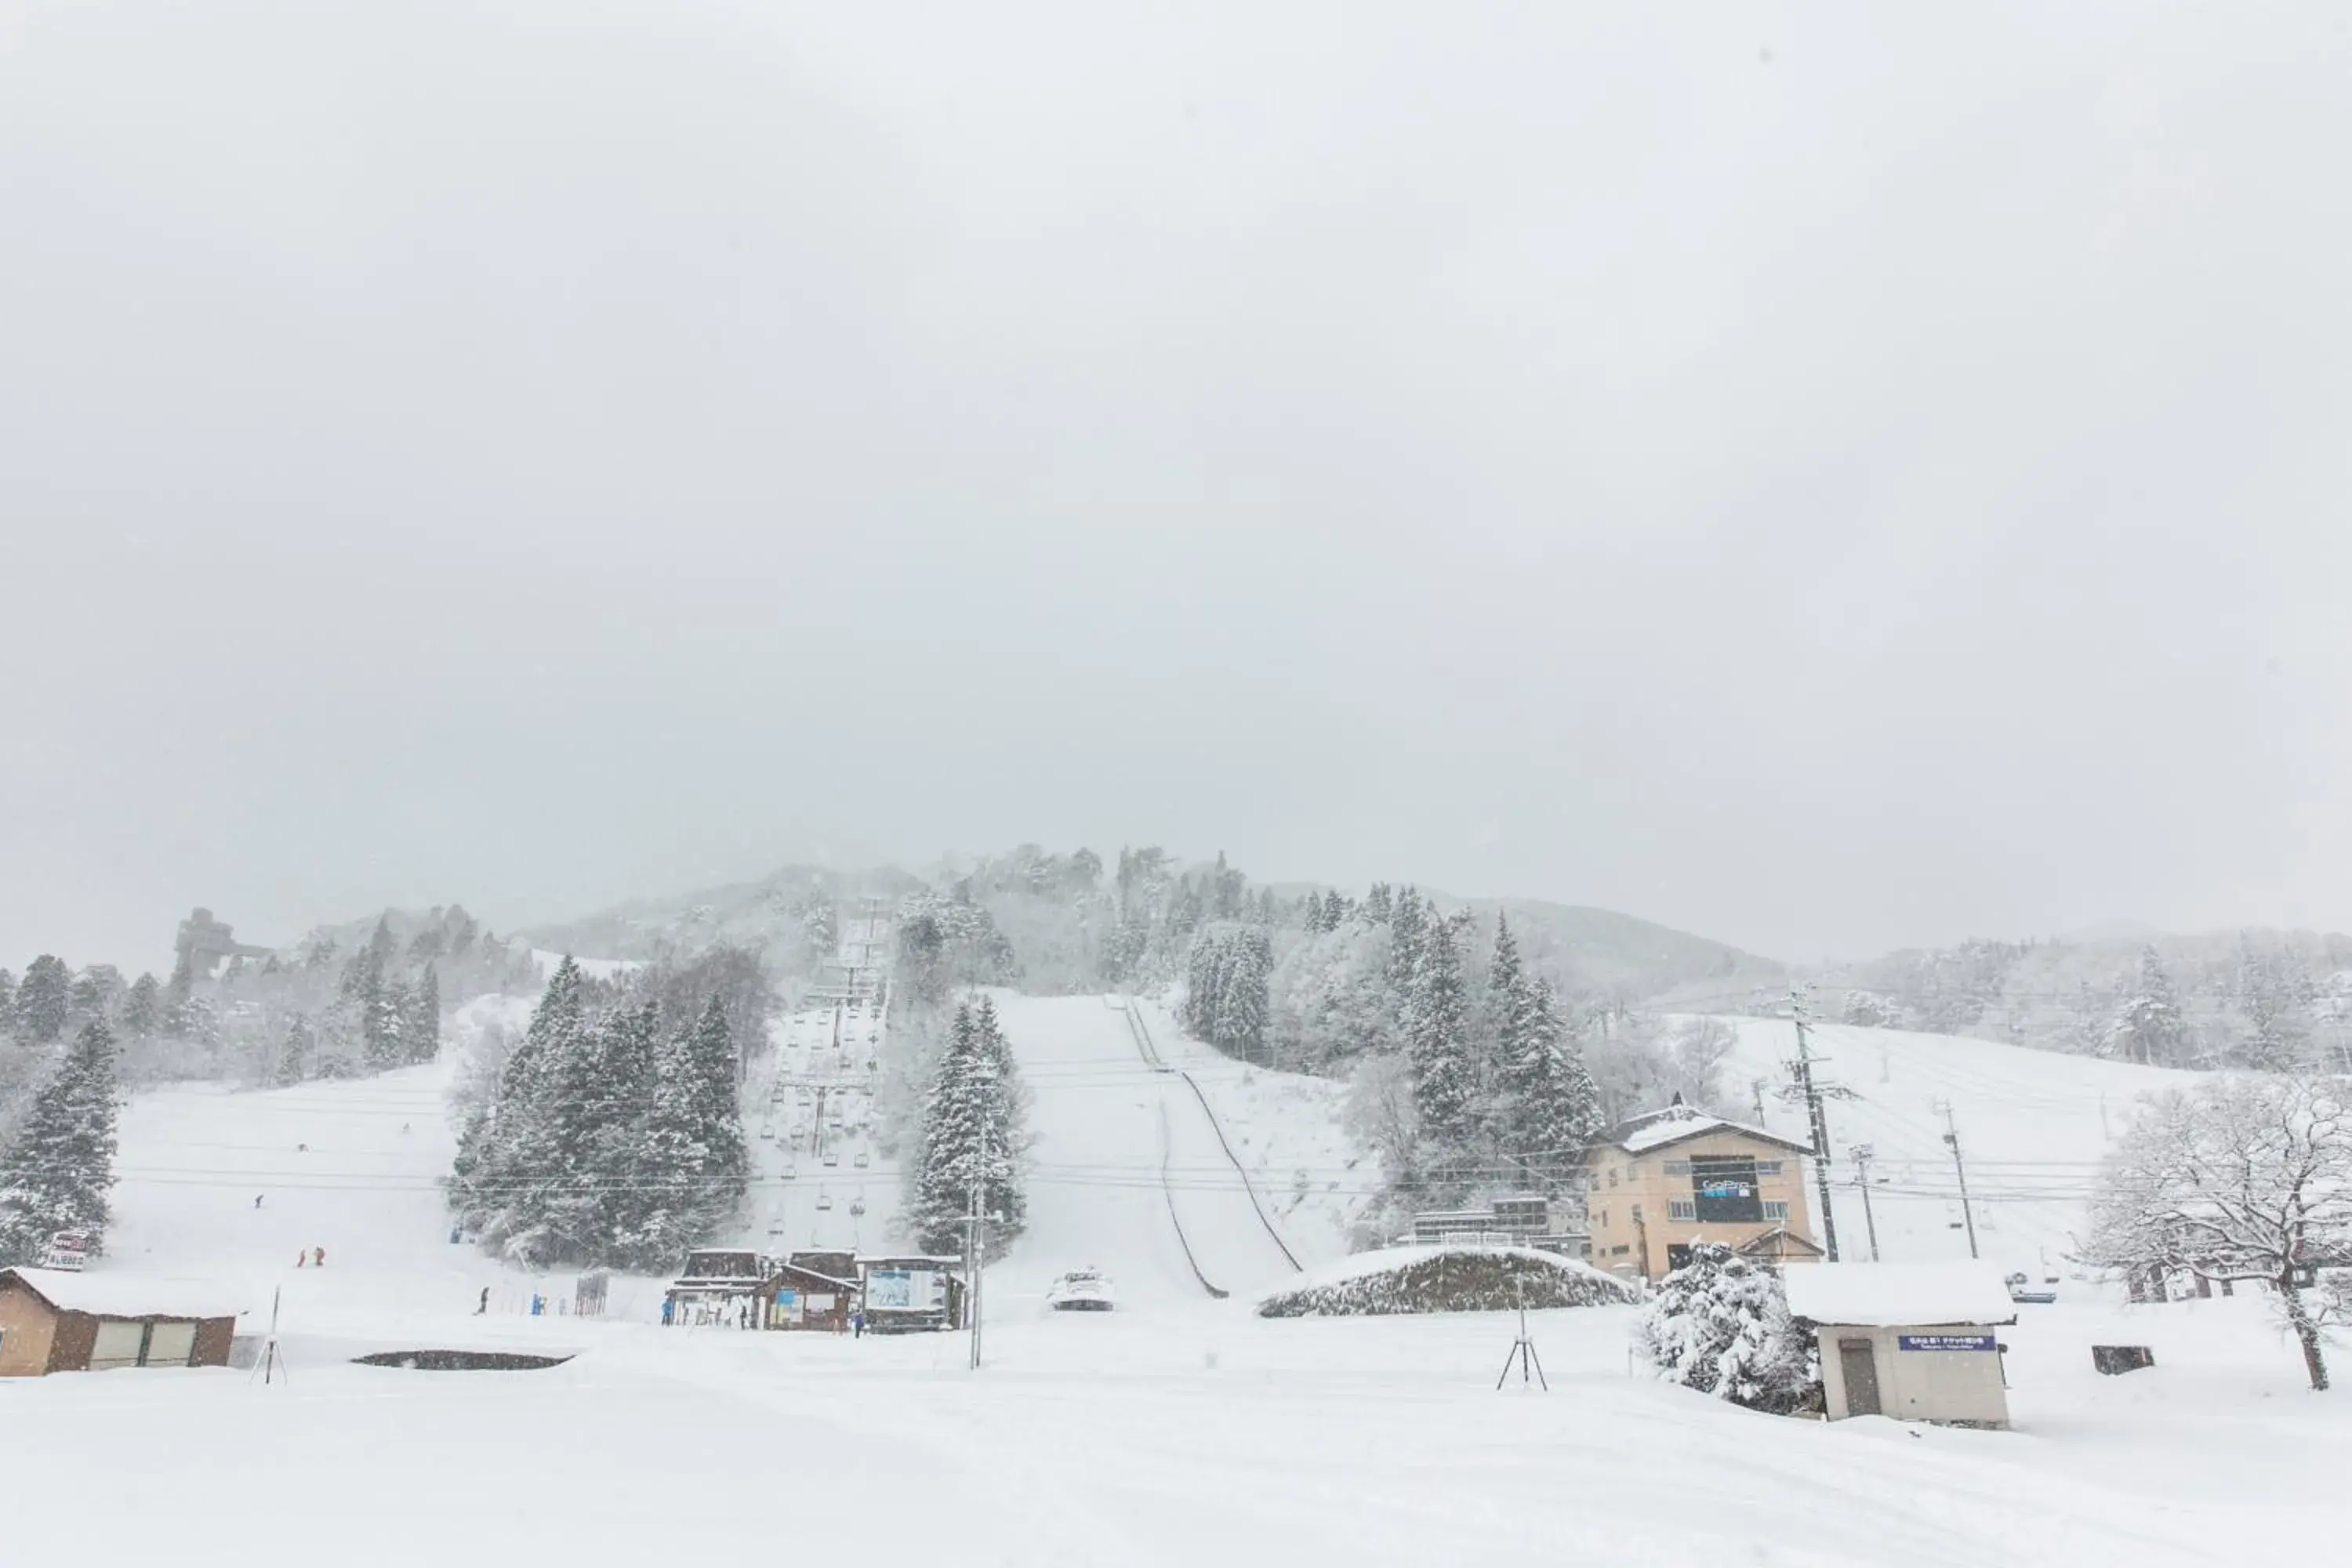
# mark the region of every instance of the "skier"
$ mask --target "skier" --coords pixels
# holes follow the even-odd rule
[[[259,1210],[263,1205],[263,1194],[257,1194],[254,1203],[255,1209]]]
[[[314,1247],[312,1250],[312,1261],[313,1267],[323,1268],[324,1257],[324,1250],[322,1247]]]
[[[481,1291],[476,1315],[486,1315],[490,1295],[490,1287],[484,1287]]]
[[[866,1321],[862,1308],[853,1312],[852,1319],[855,1338],[862,1339]]]
[[[661,1306],[661,1321],[664,1326],[672,1326],[675,1303],[672,1299],[666,1297]]]
[[[298,1269],[305,1267],[307,1263],[308,1254],[307,1250],[298,1250],[297,1266]]]

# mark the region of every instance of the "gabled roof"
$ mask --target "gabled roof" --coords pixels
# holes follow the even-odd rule
[[[1785,1225],[1778,1226],[1741,1245],[1738,1249],[1744,1255],[1754,1257],[1783,1257],[1794,1253],[1814,1258],[1823,1257],[1823,1248],[1807,1237],[1790,1230]]]
[[[2016,1309],[1998,1268],[1979,1261],[1924,1264],[1835,1264],[1823,1262],[1787,1269],[1784,1279],[1790,1314],[1817,1324],[1896,1327],[2008,1324],[2016,1321]]]
[[[207,1281],[150,1277],[103,1270],[87,1273],[31,1268],[0,1268],[0,1283],[14,1279],[56,1310],[104,1317],[200,1320],[236,1317],[247,1310],[221,1287]]]
[[[777,1266],[771,1273],[765,1284],[771,1284],[787,1275],[805,1279],[819,1281],[846,1292],[854,1292],[860,1288],[856,1280],[839,1278],[799,1264],[785,1263]]]
[[[1679,1099],[1663,1110],[1631,1118],[1605,1131],[1597,1142],[1601,1144],[1617,1146],[1633,1153],[1642,1153],[1699,1136],[1729,1132],[1803,1154],[1811,1154],[1811,1147],[1758,1127],[1702,1112],[1681,1102]]]

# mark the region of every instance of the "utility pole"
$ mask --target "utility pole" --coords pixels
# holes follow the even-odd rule
[[[1970,1200],[1966,1184],[1965,1167],[1952,1108],[1948,1100],[1937,1102],[1947,1122],[1948,1131],[1942,1137],[1950,1151],[1954,1161],[1960,1201],[1971,1258],[1978,1258],[1979,1254]]]
[[[1874,1147],[1865,1142],[1852,1146],[1850,1152],[1857,1166],[1856,1184],[1861,1192],[1872,1262],[1881,1261],[1871,1197],[1869,1166],[1874,1156]]]
[[[1831,1194],[1829,1139],[1821,1089],[1814,1079],[1808,1034],[1809,1023],[1801,989],[1792,986],[1790,995],[1799,1051],[1792,1068],[1807,1110],[1815,1160],[1815,1171],[1825,1257],[1830,1263],[1840,1260]]]
[[[970,1341],[970,1367],[976,1371],[982,1364],[982,1331],[985,1256],[985,1197],[988,1161],[988,1115],[991,1091],[995,1077],[994,1064],[984,1058],[973,1065],[974,1077],[981,1091],[978,1097],[980,1119],[978,1153],[971,1195]]]

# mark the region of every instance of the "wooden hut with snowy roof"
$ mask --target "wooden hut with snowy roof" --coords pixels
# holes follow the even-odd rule
[[[239,1308],[219,1288],[204,1282],[151,1278],[110,1271],[89,1273],[26,1268],[0,1269],[0,1376],[38,1376],[58,1372],[227,1365]]]

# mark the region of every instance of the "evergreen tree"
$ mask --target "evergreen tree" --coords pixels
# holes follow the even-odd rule
[[[2189,1057],[2187,1026],[2175,999],[2172,984],[2154,945],[2143,947],[2137,986],[2109,1030],[2107,1047],[2109,1054],[2125,1060],[2157,1066],[2185,1066]]]
[[[1525,970],[1507,922],[1498,919],[1496,945],[1490,974],[1490,999],[1496,1012],[1495,1103],[1498,1134],[1514,1160],[1554,1174],[1547,1184],[1556,1191],[1570,1184],[1581,1167],[1577,1153],[1600,1129],[1599,1092],[1561,1019],[1550,984]]]
[[[1389,978],[1392,994],[1400,999],[1401,1022],[1402,999],[1412,991],[1423,934],[1434,919],[1434,911],[1421,901],[1414,889],[1407,887],[1400,890],[1394,900],[1390,922],[1391,930]]]
[[[1263,927],[1247,927],[1219,933],[1223,957],[1218,976],[1213,1042],[1227,1054],[1246,1061],[1263,1059],[1268,1015],[1268,981],[1273,964],[1270,935]]]
[[[61,1037],[69,1013],[70,975],[64,963],[53,954],[41,954],[29,964],[17,989],[16,1000],[16,1030],[23,1039],[35,1044],[49,1044]]]
[[[36,1262],[54,1232],[77,1229],[101,1239],[109,1218],[107,1194],[114,1180],[112,1163],[117,1145],[113,1036],[102,1021],[92,1020],[81,1028],[53,1076],[37,1094],[0,1163],[0,1267]]]
[[[380,1071],[398,1067],[406,1059],[405,1034],[412,1003],[405,986],[372,973],[357,999],[361,1008],[363,1060],[371,1070]]]
[[[1387,883],[1374,882],[1370,887],[1362,905],[1362,912],[1365,919],[1371,923],[1383,925],[1391,923],[1393,911],[1393,903],[1391,890]]]
[[[69,995],[69,1006],[72,1014],[85,1018],[103,1017],[110,1013],[125,989],[119,971],[111,964],[92,964],[74,979]]]
[[[163,1010],[162,987],[152,973],[143,973],[126,992],[119,1020],[122,1032],[132,1039],[152,1036],[161,1026]]]
[[[314,1047],[313,1032],[307,1016],[298,1012],[289,1016],[272,1071],[272,1083],[281,1087],[295,1085],[306,1080]]]
[[[433,1062],[438,1057],[441,1007],[439,983],[436,965],[428,962],[412,992],[407,1018],[402,1033],[408,1061],[420,1064]]]
[[[0,1033],[15,1033],[15,1007],[16,989],[14,974],[5,968],[0,968]]]
[[[1690,1263],[1666,1276],[1638,1320],[1637,1339],[1659,1377],[1744,1406],[1779,1413],[1791,1413],[1806,1401],[1819,1376],[1811,1338],[1791,1321],[1780,1279],[1763,1266],[1716,1243],[1693,1246]]]
[[[1402,1031],[1413,1071],[1415,1099],[1423,1134],[1443,1145],[1459,1148],[1472,1133],[1477,1077],[1470,1048],[1468,1007],[1460,954],[1462,920],[1447,920],[1423,909],[1410,983],[1402,1011]],[[1405,910],[1413,906],[1401,900],[1398,909],[1401,935]]]
[[[489,1104],[462,1130],[449,1186],[451,1203],[462,1224],[478,1233],[485,1246],[527,1258],[547,1239],[542,1222],[550,1198],[562,1187],[551,1110],[564,1063],[582,1051],[588,1026],[583,974],[568,954],[551,976],[524,1035],[503,1065]]]
[[[656,1063],[656,1085],[649,1110],[638,1135],[638,1188],[634,1222],[619,1235],[615,1260],[645,1267],[667,1267],[737,1212],[748,1189],[749,1156],[735,1090],[735,1051],[723,1002],[714,994],[692,1027],[670,1032],[661,1045]]]
[[[911,1182],[906,1222],[927,1249],[950,1253],[964,1244],[974,1186],[980,1186],[991,1247],[1018,1234],[1025,1221],[1025,1197],[1020,1185],[1017,1151],[1022,1142],[1017,1086],[1012,1071],[1012,1055],[997,1024],[992,1004],[983,999],[977,1010],[968,1004],[958,1008],[933,1080]]]

